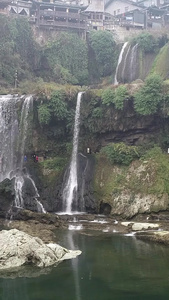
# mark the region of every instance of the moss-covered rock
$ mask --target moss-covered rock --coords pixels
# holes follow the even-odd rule
[[[156,73],[162,76],[163,79],[165,79],[169,78],[169,43],[167,43],[160,51],[156,58],[155,59],[151,72],[152,73]]]
[[[134,161],[128,166],[111,164],[107,158],[100,154],[97,155],[97,160],[95,174],[95,190],[96,196],[102,208],[107,204],[111,207],[111,214],[116,215],[120,215],[127,218],[131,218],[140,213],[146,213],[157,212],[169,209],[169,163],[168,154],[163,153],[159,148],[153,148],[145,153],[142,159]]]

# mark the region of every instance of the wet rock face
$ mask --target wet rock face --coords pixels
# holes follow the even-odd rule
[[[97,213],[97,205],[96,201],[94,197],[92,185],[94,171],[95,161],[92,155],[88,154],[84,155],[80,153],[79,155],[78,153],[78,173],[77,171],[78,177],[78,196],[79,208],[82,202],[83,206],[82,208],[81,206],[81,210],[90,213]]]
[[[14,193],[13,184],[13,180],[5,179],[4,181],[0,183],[0,215],[1,217],[5,217],[6,214],[12,204],[14,200],[15,195]]]
[[[91,213],[98,213],[97,206],[97,202],[94,197],[93,189],[92,185],[93,181],[93,177],[94,171],[95,161],[92,155],[90,154],[86,154],[78,153],[77,172],[78,188],[77,195],[78,211],[86,212]],[[65,171],[65,176],[64,176],[62,185],[56,185],[57,196],[55,198],[51,199],[51,205],[55,208],[54,212],[62,211],[63,209],[62,204],[63,200],[62,199],[62,195],[64,184],[66,181],[66,177],[67,175]],[[74,205],[72,208],[75,209]]]
[[[27,209],[31,210],[32,211],[37,211],[37,202],[35,201],[35,197],[36,193],[34,188],[30,180],[28,179],[30,178],[25,178],[24,180],[23,191],[22,189],[22,194],[24,201],[24,208]]]
[[[119,195],[115,197],[112,203],[112,209],[110,213],[124,216],[126,218],[131,218],[138,214],[148,213],[161,211],[166,210],[169,208],[169,198],[167,194],[162,195],[160,199],[155,195],[150,195],[152,194],[147,195],[135,194],[133,197],[132,192],[128,191],[124,191]]]

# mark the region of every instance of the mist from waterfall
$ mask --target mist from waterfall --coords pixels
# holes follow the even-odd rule
[[[25,96],[20,97],[16,95],[6,95],[4,96],[0,96],[0,183],[5,179],[14,179],[15,199],[13,205],[20,208],[24,208],[23,189],[25,183],[25,179],[30,181],[34,191],[34,199],[37,204],[37,211],[41,212],[45,212],[45,211],[42,205],[38,200],[39,195],[35,184],[33,180],[28,173],[26,168],[24,165],[24,160],[26,141],[30,123],[29,117],[33,107],[33,97],[31,96],[23,97]],[[20,125],[18,119],[17,108],[23,101],[20,120]]]
[[[80,110],[81,100],[83,92],[79,92],[77,98],[74,126],[73,143],[73,147],[72,152],[71,161],[67,176],[67,179],[64,185],[62,197],[63,201],[63,211],[68,214],[72,213],[72,204],[75,210],[77,210],[77,191],[78,187],[77,174],[77,161],[78,145],[80,121]]]

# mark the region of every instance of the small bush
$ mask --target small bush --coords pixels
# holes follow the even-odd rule
[[[114,103],[115,93],[115,91],[109,88],[107,89],[106,89],[103,91],[101,96],[102,102],[104,105],[109,106]]]
[[[134,106],[137,113],[144,115],[149,115],[153,114],[157,111],[158,107],[158,105],[162,100],[162,79],[160,75],[156,74],[153,74],[146,78],[145,84],[134,96]]]
[[[147,33],[142,33],[136,37],[132,39],[132,44],[138,44],[141,49],[146,53],[151,52],[155,52],[158,46],[158,42],[157,41],[151,34],[146,32]]]
[[[67,160],[65,158],[59,157],[54,157],[56,158],[44,160],[41,164],[42,164],[44,168],[51,169],[51,170],[60,171],[65,167]]]
[[[124,101],[128,94],[127,90],[125,86],[120,86],[115,90],[115,94],[114,103],[116,108],[120,110],[122,110],[123,109]]]
[[[47,125],[49,124],[51,118],[51,114],[49,109],[47,105],[45,104],[41,104],[43,105],[39,106],[38,111],[38,117],[40,124]]]
[[[140,156],[138,147],[134,146],[128,146],[123,143],[112,144],[112,143],[103,148],[101,151],[101,153],[105,154],[110,162],[113,164],[118,164],[129,165],[134,159],[138,159]]]
[[[116,109],[122,110],[123,108],[124,101],[128,94],[126,87],[121,85],[122,86],[120,86],[114,90],[113,90],[109,88],[103,91],[101,96],[102,102],[104,105],[109,106],[112,104],[114,104]]]

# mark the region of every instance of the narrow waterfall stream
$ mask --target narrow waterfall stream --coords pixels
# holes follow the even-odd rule
[[[63,197],[63,211],[66,213],[71,213],[72,211],[72,205],[75,206],[73,210],[77,210],[77,191],[78,187],[77,176],[77,162],[78,142],[79,136],[80,116],[80,110],[81,100],[83,92],[79,92],[77,98],[76,111],[75,116],[74,127],[73,142],[73,146],[71,160],[70,167],[69,167],[67,179],[64,185],[62,199]]]
[[[136,68],[137,58],[137,54],[138,44],[137,44],[133,46],[132,49],[131,53],[130,66],[130,82],[131,82],[136,79]]]
[[[124,52],[126,47],[127,47],[128,43],[129,42],[126,42],[124,43],[119,56],[117,65],[115,74],[114,83],[116,86],[118,83],[118,79],[117,78],[119,67],[122,61],[123,55]]]
[[[138,44],[134,45],[130,45],[127,41],[123,46],[120,53],[117,66],[115,75],[114,84],[125,83],[129,83],[139,78],[139,59],[138,53],[139,55],[139,49]]]
[[[5,179],[14,179],[15,199],[13,205],[20,208],[24,208],[23,187],[25,183],[25,180],[30,181],[34,191],[34,195],[33,199],[36,203],[37,211],[41,212],[45,212],[45,211],[42,205],[38,200],[39,195],[35,184],[33,180],[28,173],[26,168],[24,165],[24,156],[25,152],[26,140],[30,123],[29,118],[30,113],[33,107],[33,97],[31,96],[23,97],[25,96],[20,97],[16,95],[7,95],[3,96],[0,96],[0,172],[0,183]],[[20,125],[18,121],[17,106],[19,102],[23,102],[20,120]]]

